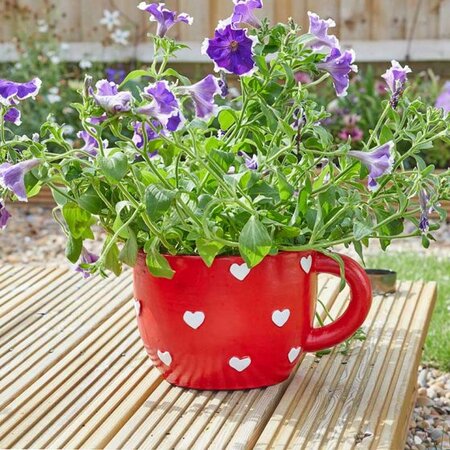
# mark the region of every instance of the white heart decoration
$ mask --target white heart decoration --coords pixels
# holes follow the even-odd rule
[[[159,350],[158,349],[157,354],[158,358],[167,366],[170,366],[172,362],[172,358],[171,354],[167,351],[166,352],[162,352]]]
[[[300,264],[302,268],[306,274],[309,274],[310,271],[312,266],[312,255],[307,256],[309,257],[302,257],[300,261]]]
[[[186,311],[183,316],[183,319],[185,323],[189,326],[194,329],[198,329],[203,323],[205,319],[205,314],[202,312],[198,311],[196,312]]]
[[[246,263],[244,263],[240,265],[236,263],[233,263],[230,268],[230,272],[234,277],[240,281],[242,281],[247,277],[250,272],[250,268],[248,267]]]
[[[283,310],[277,310],[273,312],[272,316],[272,320],[277,327],[282,327],[288,320],[290,316],[290,311],[289,309],[285,309]]]
[[[141,310],[141,302],[135,299],[134,301],[134,305],[135,311],[137,316],[140,316]]]
[[[251,358],[249,357],[240,358],[236,357],[232,357],[229,361],[229,365],[235,370],[239,372],[241,372],[248,368],[251,363]]]
[[[301,351],[301,347],[294,347],[293,349],[292,347],[288,354],[288,358],[290,362],[291,363],[295,361],[299,355]]]

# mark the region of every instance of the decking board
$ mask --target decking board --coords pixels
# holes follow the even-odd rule
[[[400,282],[395,296],[375,297],[372,309],[364,325],[368,340],[354,345],[347,356],[336,350],[320,359],[311,354],[301,356],[296,369],[286,382],[265,389],[231,392],[196,391],[172,387],[162,380],[143,349],[135,322],[130,271],[119,278],[80,280],[79,275],[65,269],[22,265],[1,265],[0,270],[0,448],[91,448],[226,449],[267,448],[323,449],[386,449],[402,447],[416,389],[416,371],[436,295],[436,284],[420,282]],[[336,317],[347,305],[348,291],[339,292],[337,279],[324,276],[319,285],[320,297]]]

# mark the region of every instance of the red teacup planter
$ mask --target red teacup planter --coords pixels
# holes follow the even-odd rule
[[[254,388],[276,384],[288,378],[302,352],[313,352],[339,344],[355,332],[367,316],[371,303],[370,283],[363,269],[353,260],[344,256],[346,278],[351,290],[350,304],[344,314],[334,322],[321,328],[313,328],[316,299],[317,273],[339,274],[339,266],[333,259],[316,252],[285,252],[267,258],[250,271],[240,257],[218,257],[210,269],[198,256],[169,256],[168,260],[176,273],[172,280],[157,278],[149,274],[142,254],[134,271],[134,281],[139,330],[147,352],[168,382],[182,387],[213,390]]]

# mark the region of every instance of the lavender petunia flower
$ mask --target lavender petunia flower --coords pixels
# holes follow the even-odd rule
[[[231,23],[234,29],[238,25],[248,25],[257,28],[261,28],[261,22],[254,13],[255,9],[260,9],[264,6],[262,0],[234,0],[234,4],[235,4],[233,13],[231,17]]]
[[[422,189],[419,193],[419,201],[421,213],[419,223],[419,229],[424,233],[428,232],[429,228],[429,216],[434,210],[433,206],[430,203],[430,197],[426,189]]]
[[[363,139],[364,135],[363,131],[357,126],[349,126],[339,131],[338,136],[341,140],[346,141],[350,138],[351,142],[359,142]]]
[[[251,75],[256,69],[256,65],[253,59],[254,54],[253,49],[256,42],[256,38],[252,36],[248,36],[246,30],[241,29],[237,30],[233,29],[231,25],[228,25],[223,28],[216,29],[214,39],[205,39],[202,46],[202,53],[208,55],[214,62],[216,71],[224,70],[224,71],[238,75]]]
[[[99,258],[98,256],[90,252],[86,249],[83,247],[81,254],[80,260],[78,265],[75,269],[76,272],[78,272],[82,274],[84,278],[89,278],[91,274],[90,273],[89,271],[82,267],[82,265],[88,265],[93,264],[97,262]]]
[[[185,13],[177,14],[177,12],[171,11],[165,7],[165,3],[154,3],[148,4],[142,1],[138,6],[139,9],[148,12],[150,16],[149,20],[158,23],[157,28],[156,35],[160,37],[164,37],[168,30],[177,23],[182,22],[192,26],[193,21],[192,17]]]
[[[0,230],[1,230],[5,229],[11,217],[11,215],[4,204],[2,200],[0,198]]]
[[[217,95],[222,95],[223,91],[220,85],[221,80],[211,75],[209,75],[197,83],[191,86],[181,88],[180,91],[184,93],[188,93],[191,95],[195,105],[196,110],[196,114],[199,118],[206,119],[216,115],[219,107],[214,102],[214,97]]]
[[[18,126],[22,124],[21,117],[21,113],[17,108],[11,107],[13,108],[9,108],[4,116],[4,120]]]
[[[308,11],[309,21],[309,34],[315,37],[307,44],[314,50],[319,50],[327,46],[330,49],[339,48],[339,42],[336,36],[332,35],[328,35],[328,29],[331,27],[335,27],[336,23],[332,19],[324,20],[320,18],[317,14]]]
[[[112,67],[110,67],[106,69],[106,76],[108,81],[120,84],[123,82],[126,77],[126,71],[123,69],[116,69]]]
[[[99,147],[99,144],[97,140],[86,131],[84,130],[78,132],[77,135],[78,138],[83,140],[84,142],[84,146],[79,149],[87,153],[91,156],[93,157],[97,156]],[[103,143],[103,147],[106,148],[108,147],[108,141],[104,139]]]
[[[256,155],[251,156],[253,157],[248,156],[245,152],[239,150],[238,155],[242,157],[243,157],[245,162],[245,166],[250,170],[257,170],[259,166],[258,159]]]
[[[346,95],[350,83],[349,78],[350,71],[357,72],[358,70],[357,66],[353,64],[355,58],[355,54],[353,50],[346,50],[342,53],[338,48],[333,48],[328,56],[325,60],[317,65],[318,68],[329,72],[333,80],[333,82],[337,96],[341,97]]]
[[[403,92],[404,86],[407,80],[407,74],[411,73],[411,69],[406,64],[403,68],[396,60],[391,60],[392,67],[385,72],[382,76],[391,92],[391,104],[393,108],[397,107],[399,100]]]
[[[151,127],[148,123],[136,122],[133,123],[134,134],[132,140],[138,149],[141,149],[144,145],[143,126],[147,136],[147,141],[151,141],[156,139],[162,135],[164,135],[164,130],[160,131],[161,132],[155,131],[162,126],[158,121],[152,121],[153,127]],[[155,156],[152,153],[151,156]]]
[[[30,98],[35,98],[39,92],[42,82],[39,78],[35,78],[29,82],[23,83],[18,83],[4,79],[0,79],[0,104],[7,106],[10,106],[16,103],[15,102]]]
[[[375,191],[378,186],[377,179],[391,172],[394,162],[394,158],[392,152],[394,144],[391,140],[388,143],[384,144],[370,152],[356,151],[349,151],[347,154],[359,160],[369,169],[368,186],[369,190]]]
[[[137,113],[149,116],[159,121],[168,131],[177,131],[184,123],[184,118],[181,112],[179,101],[170,89],[167,81],[159,81],[154,84],[151,84],[144,89],[144,97],[152,99],[151,103],[141,107],[136,110]]]
[[[96,84],[97,92],[93,96],[99,106],[103,108],[107,112],[113,114],[127,112],[131,110],[132,95],[129,91],[119,92],[118,87],[115,83],[104,79],[97,82]]]
[[[14,165],[7,163],[0,164],[0,185],[14,193],[20,201],[26,202],[28,201],[26,191],[24,179],[25,174],[37,166],[42,162],[38,159],[30,159],[32,160],[23,161]]]
[[[437,108],[442,108],[445,113],[449,113],[450,111],[450,81],[447,81],[444,86],[439,96],[436,101],[435,106]]]

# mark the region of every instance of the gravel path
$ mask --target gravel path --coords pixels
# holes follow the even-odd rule
[[[0,232],[0,262],[11,263],[44,262],[48,264],[60,264],[71,266],[64,257],[65,237],[58,225],[53,221],[50,208],[33,205],[10,205],[9,209],[13,216],[8,229]],[[410,429],[406,448],[413,450],[433,449],[438,450],[450,450],[450,374],[442,373],[434,369],[421,367],[418,375],[419,389],[415,409],[410,425]],[[423,249],[419,240],[398,241],[390,247],[390,251],[409,251],[446,256],[450,255],[450,226],[446,225],[438,234],[438,243],[433,243],[428,250]],[[101,231],[96,231],[99,241],[88,244],[88,250],[98,253],[101,247]],[[378,245],[373,245],[368,250],[369,255],[379,251]]]

